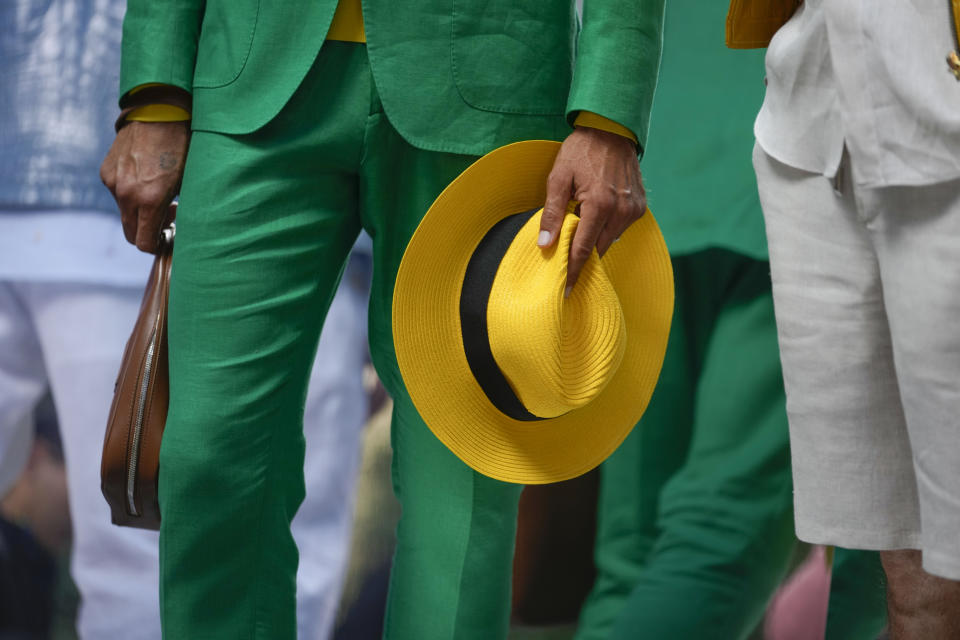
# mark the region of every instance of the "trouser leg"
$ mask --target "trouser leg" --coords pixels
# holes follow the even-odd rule
[[[928,573],[960,582],[960,455],[960,335],[956,325],[960,312],[960,264],[957,249],[960,238],[960,179],[934,185],[860,190],[857,198],[870,217],[867,225],[877,253],[886,313],[889,321],[896,378],[903,405],[919,501],[921,541],[915,548],[922,549],[923,567]],[[901,505],[891,504],[885,506],[894,513]]]
[[[897,382],[903,403],[920,507],[920,544],[912,549],[884,550],[880,554],[888,580],[888,604],[892,639],[960,637],[960,467],[957,453],[960,449],[960,381],[960,338],[955,328],[960,306],[960,271],[956,244],[960,238],[960,179],[933,185],[859,190],[856,196],[869,217],[867,227],[876,248],[886,312],[889,320]],[[894,513],[900,505],[885,505]]]
[[[769,597],[784,572],[793,544],[789,452],[784,397],[767,264],[728,253],[707,252],[697,256],[700,278],[722,285],[714,289],[721,295],[716,320],[704,349],[695,401],[693,438],[686,463],[663,489],[658,517],[661,535],[613,633],[614,637],[630,637],[631,630],[646,629],[655,637],[689,637],[727,639],[746,637],[759,620]],[[716,283],[710,275],[720,273],[729,276],[725,283]]]
[[[832,565],[825,640],[875,640],[887,625],[887,617],[885,595],[886,589],[884,575],[878,552],[835,548]]]
[[[642,633],[657,637],[733,639],[747,636],[760,618],[768,598],[784,571],[793,544],[787,427],[767,264],[712,250],[692,257],[694,264],[682,294],[698,297],[717,296],[716,314],[701,356],[694,405],[693,436],[685,463],[662,489],[657,517],[658,535],[610,636],[630,639]]]
[[[920,543],[920,511],[911,450],[896,376],[890,331],[877,256],[854,196],[848,189],[839,194],[828,179],[782,164],[755,147],[754,162],[766,224],[790,424],[796,528],[799,539],[814,543],[865,549],[916,548]],[[852,182],[848,165],[844,164],[842,176]]]
[[[0,281],[0,499],[14,486],[27,463],[33,439],[33,410],[48,384],[42,360],[42,350],[33,323],[32,314],[22,296],[21,287],[15,283]]]
[[[421,420],[406,393],[398,371],[391,330],[391,304],[395,277],[406,244],[426,210],[443,188],[475,159],[471,157],[420,151],[405,143],[381,113],[375,111],[368,120],[365,161],[361,173],[362,215],[374,241],[374,276],[370,311],[371,355],[381,377],[395,401],[392,437],[394,450],[393,485],[402,506],[396,555],[392,572],[385,635],[392,639],[442,640],[453,639],[495,640],[506,636],[509,616],[511,566],[520,486],[494,481],[471,470],[442,445]]]
[[[21,330],[34,328],[43,344],[22,336],[17,342],[21,351],[31,351],[25,362],[37,373],[35,391],[45,387],[44,361],[48,364],[64,443],[73,529],[72,573],[82,597],[77,625],[79,636],[86,640],[117,638],[160,638],[157,596],[157,537],[156,533],[111,525],[108,509],[99,490],[99,460],[103,430],[125,336],[133,325],[142,292],[137,288],[77,284],[35,283],[18,286],[29,311]],[[366,351],[363,319],[366,307],[365,293],[345,285],[334,298],[327,319],[326,339],[321,339],[307,397],[307,498],[292,527],[301,555],[297,600],[299,637],[312,640],[326,637],[331,630],[346,559],[359,435],[367,406],[359,378]],[[16,344],[4,346],[6,375]],[[23,387],[23,381],[2,385],[9,394]],[[32,440],[32,424],[24,419],[25,442]],[[31,393],[22,406],[29,416]]]
[[[289,525],[304,495],[302,418],[307,382],[322,322],[346,257],[358,231],[355,173],[370,91],[366,61],[360,46],[328,42],[295,96],[269,125],[247,137],[194,132],[181,193],[169,310],[171,404],[160,455],[161,565],[161,611],[165,638],[292,640],[295,636],[295,583],[297,552]]]
[[[367,281],[353,282],[349,266],[327,313],[308,387],[304,419],[306,497],[292,524],[292,531],[300,556],[297,580],[297,604],[298,638],[302,640],[325,640],[332,632],[347,563],[362,430],[367,413],[367,401],[362,382],[362,374],[367,352],[366,335]]]
[[[674,277],[677,291],[673,322],[663,365],[655,392],[642,420],[615,452],[601,465],[595,550],[596,579],[581,612],[576,636],[578,640],[602,640],[608,637],[643,569],[644,563],[659,534],[656,518],[663,486],[681,466],[687,455],[693,423],[693,400],[696,388],[698,346],[703,340],[704,327],[710,324],[694,316],[703,315],[704,309],[698,306],[699,314],[688,308],[691,300],[681,294],[689,262],[674,260]]]
[[[406,396],[395,397],[392,431],[394,448],[393,467],[394,488],[402,506],[397,545],[391,576],[385,634],[390,639],[449,639],[492,640],[506,638],[509,620],[511,572],[520,486],[495,481],[470,470],[431,434]]]
[[[157,534],[151,531],[117,527],[111,523],[109,509],[101,493],[99,473],[104,430],[125,341],[135,321],[142,294],[140,288],[72,283],[36,283],[24,286],[33,313],[49,378],[63,443],[73,532],[72,573],[82,599],[76,627],[82,640],[107,640],[121,637],[136,640],[151,640],[160,638],[158,601]]]

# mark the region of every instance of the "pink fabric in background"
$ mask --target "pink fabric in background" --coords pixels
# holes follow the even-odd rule
[[[830,588],[831,574],[827,561],[826,547],[818,546],[812,549],[809,555],[774,596],[768,609],[764,625],[764,640],[824,640],[826,627]]]

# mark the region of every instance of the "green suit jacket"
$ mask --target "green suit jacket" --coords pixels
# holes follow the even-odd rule
[[[586,0],[582,28],[579,32],[572,0],[362,0],[370,66],[388,119],[408,142],[423,149],[477,155],[503,144],[526,138],[563,138],[579,110],[596,112],[633,130],[643,145],[659,65],[664,0]],[[324,40],[338,0],[129,0],[124,26],[120,95],[141,84],[156,82],[175,85],[193,93],[193,129],[235,134],[251,133],[271,120],[284,106],[310,68]]]

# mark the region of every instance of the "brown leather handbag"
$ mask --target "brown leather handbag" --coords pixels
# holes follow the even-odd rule
[[[136,323],[126,346],[116,384],[105,436],[101,466],[101,490],[111,509],[112,522],[117,525],[157,530],[161,524],[157,492],[160,445],[168,410],[169,392],[167,345],[167,311],[173,242],[175,229],[172,225],[164,231],[160,249],[156,256]]]

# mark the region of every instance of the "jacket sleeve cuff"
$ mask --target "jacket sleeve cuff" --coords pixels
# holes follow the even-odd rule
[[[149,83],[136,86],[121,97],[120,104],[121,108],[135,108],[147,105],[162,104],[176,106],[189,113],[192,111],[192,97],[190,93],[176,86],[160,83]]]
[[[124,95],[121,100],[121,113],[114,127],[118,131],[131,121],[160,122],[167,122],[186,121],[191,119],[192,103],[192,95],[177,87],[160,83],[149,83],[136,86]]]

